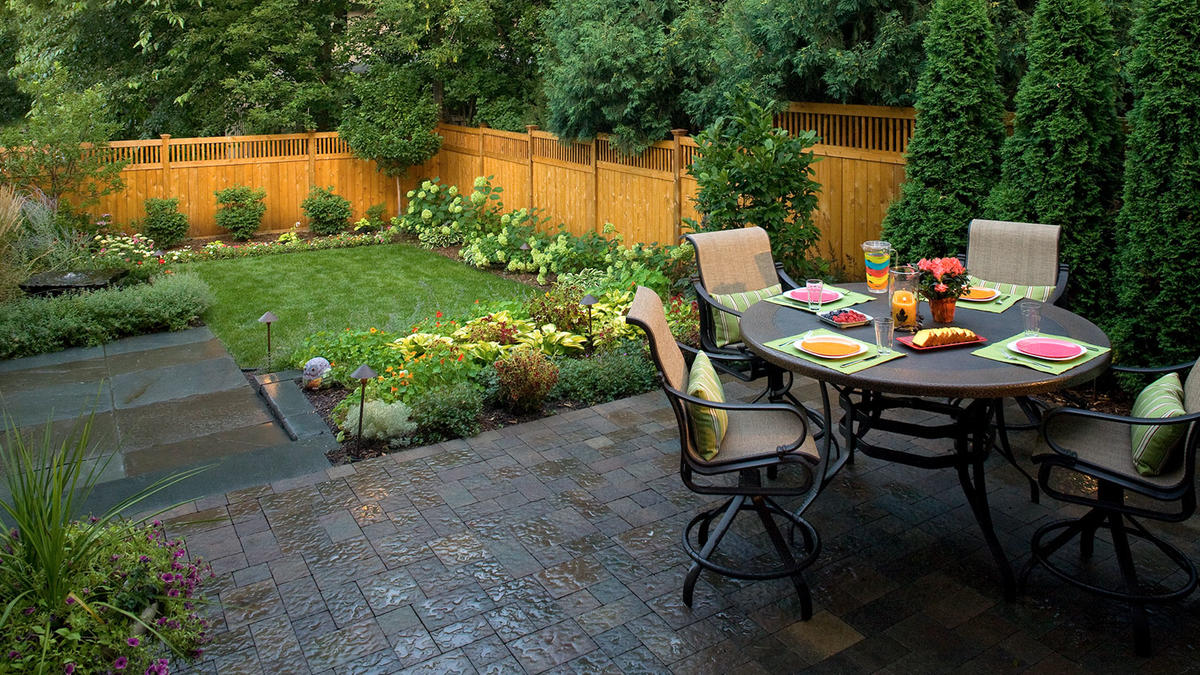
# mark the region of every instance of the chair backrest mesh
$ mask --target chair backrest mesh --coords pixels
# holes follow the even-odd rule
[[[627,315],[627,321],[642,328],[646,333],[650,343],[652,355],[656,365],[668,385],[680,391],[685,391],[687,387],[687,367],[686,362],[669,328],[661,299],[652,289],[639,286]]]
[[[1189,413],[1200,412],[1200,358],[1190,371],[1185,381],[1184,388],[1184,410]]]
[[[770,240],[765,230],[757,226],[739,229],[689,234],[685,237],[691,242],[695,249],[700,281],[709,294],[726,294],[757,290],[780,283],[771,252]]]
[[[1059,262],[1058,253],[1060,226],[1052,225],[976,219],[970,223],[967,257],[967,268],[974,277],[994,282],[1038,286],[1053,286],[1057,283]]]

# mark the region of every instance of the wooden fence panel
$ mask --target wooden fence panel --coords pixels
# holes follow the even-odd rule
[[[672,140],[657,143],[639,158],[621,155],[603,136],[591,143],[562,144],[554,135],[529,127],[527,134],[443,124],[438,129],[445,142],[436,157],[397,180],[380,173],[374,163],[354,158],[347,144],[334,132],[258,136],[115,141],[106,152],[112,157],[130,162],[122,173],[126,189],[103,199],[95,212],[111,214],[114,223],[125,225],[144,216],[143,203],[147,197],[180,197],[180,210],[188,216],[193,236],[222,235],[215,224],[215,191],[238,183],[268,190],[263,230],[286,230],[296,222],[307,223],[299,206],[312,185],[329,186],[352,202],[356,221],[371,204],[383,203],[389,216],[408,206],[403,194],[434,176],[468,194],[476,176],[493,175],[493,184],[503,188],[502,201],[507,210],[532,206],[550,219],[550,232],[561,222],[575,235],[598,230],[611,221],[629,242],[677,242],[681,218],[701,219],[693,202],[698,184],[687,172],[699,149],[695,141],[677,129]],[[822,140],[812,150],[820,159],[813,167],[822,189],[814,219],[823,234],[819,254],[832,259],[837,269],[852,276],[861,268],[859,242],[878,237],[886,208],[898,194],[904,175],[904,156],[915,119],[912,109],[794,103],[776,117],[778,125],[792,132],[813,128]]]

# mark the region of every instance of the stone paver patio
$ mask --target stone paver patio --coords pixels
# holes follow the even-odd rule
[[[1065,588],[1044,573],[1034,574],[1028,592],[1013,604],[1002,601],[994,567],[952,471],[928,472],[859,457],[807,511],[822,538],[823,552],[807,576],[814,592],[815,616],[803,623],[788,581],[742,583],[704,574],[692,610],[681,604],[681,588],[688,561],[678,541],[683,526],[706,502],[680,483],[675,423],[661,391],[641,396],[484,434],[192,502],[171,515],[169,530],[186,536],[192,553],[211,560],[217,577],[208,585],[218,635],[192,673],[452,673],[864,672],[1131,671],[1179,672],[1196,669],[1200,624],[1195,599],[1150,610],[1156,651],[1152,660],[1134,658],[1124,607]],[[989,463],[992,509],[1003,544],[1017,565],[1025,562],[1031,532],[1061,506],[1030,504],[1023,478],[996,456]],[[750,555],[767,551],[761,527],[749,520],[725,541]],[[1164,529],[1170,539],[1197,556],[1197,526],[1191,521]],[[1035,435],[1025,432],[1013,436],[1027,456]],[[817,391],[811,383],[801,391],[811,400]]]

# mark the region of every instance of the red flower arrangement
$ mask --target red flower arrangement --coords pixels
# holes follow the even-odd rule
[[[957,257],[943,257],[945,258],[922,259],[917,263],[920,274],[918,283],[921,293],[928,299],[958,298],[966,293],[969,287],[969,279],[967,271]]]

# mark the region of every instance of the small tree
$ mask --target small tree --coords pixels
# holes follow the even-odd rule
[[[803,131],[792,137],[785,129],[775,128],[771,108],[751,101],[742,93],[731,101],[732,115],[720,118],[696,137],[701,151],[688,171],[699,182],[695,208],[704,215],[703,223],[688,222],[693,228],[703,230],[723,230],[743,227],[748,224],[758,225],[770,234],[774,258],[791,274],[806,275],[825,266],[808,257],[820,238],[820,231],[813,222],[812,213],[816,207],[821,185],[812,179],[814,156],[810,148],[819,140],[814,131]]]
[[[147,198],[144,205],[147,216],[140,224],[140,230],[158,246],[164,248],[168,248],[183,242],[187,237],[189,225],[186,215],[178,211],[179,198]]]
[[[338,131],[356,156],[376,162],[382,172],[390,176],[402,176],[408,167],[422,164],[433,156],[441,146],[442,138],[433,132],[438,122],[438,108],[424,85],[404,68],[378,63],[367,73],[350,78],[353,101],[345,113]]]
[[[99,202],[100,198],[122,187],[120,174],[125,162],[110,161],[103,150],[117,126],[110,121],[107,96],[98,86],[80,92],[71,90],[61,69],[56,68],[49,78],[35,87],[35,104],[23,123],[7,128],[0,135],[0,182],[8,183],[25,193],[44,194],[54,208],[80,213]]]
[[[1004,142],[1001,182],[994,188],[987,203],[987,214],[998,219],[1054,224],[1062,227],[1061,258],[1071,266],[1071,305],[1077,310],[1092,316],[1110,291],[1104,281],[1113,243],[1112,221],[1114,216],[1122,133],[1116,111],[1116,60],[1112,26],[1101,0],[1041,0],[1034,14],[1027,51],[1029,68],[1017,92],[1014,134]]]
[[[1127,145],[1123,205],[1117,220],[1118,243],[1115,286],[1122,316],[1106,320],[1122,363],[1176,363],[1197,358],[1196,324],[1200,311],[1200,296],[1196,292],[1196,261],[1200,259],[1200,68],[1196,68],[1200,45],[1200,5],[1194,0],[1146,0],[1134,26],[1136,46],[1128,68],[1135,98],[1128,120],[1131,130]]]
[[[981,207],[992,186],[999,168],[998,151],[1004,137],[1002,99],[996,80],[997,49],[983,0],[937,0],[931,12],[929,34],[925,42],[926,64],[918,81],[915,128],[907,153],[906,179],[899,198],[891,205],[883,223],[884,235],[904,257],[926,257],[951,254],[964,249],[968,222],[982,213]]]

